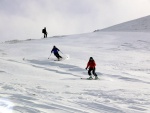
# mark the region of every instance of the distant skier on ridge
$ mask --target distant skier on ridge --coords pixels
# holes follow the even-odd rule
[[[59,61],[61,57],[62,58],[59,54],[58,52],[61,51],[55,46],[53,46],[53,50],[52,48],[51,53],[54,53],[55,57],[56,56]]]
[[[96,65],[96,64],[93,58],[94,57],[90,57],[90,58],[87,64],[86,71],[88,68],[88,73],[90,77],[87,79],[93,79],[92,76],[92,74],[94,75],[96,80],[97,79],[98,79],[96,72],[95,74],[96,67],[95,69]],[[92,72],[92,73],[91,75],[91,70]]]
[[[46,30],[46,28],[45,26],[43,30],[42,28],[42,33],[44,34],[44,38],[47,38],[47,34],[48,34]]]

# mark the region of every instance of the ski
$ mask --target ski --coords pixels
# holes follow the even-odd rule
[[[100,80],[98,77],[97,79],[91,78],[93,79],[89,78],[80,78],[83,80]]]
[[[93,80],[93,77],[92,79],[86,78],[82,78],[80,79],[87,80]]]
[[[64,58],[62,58],[60,59],[59,60],[57,59],[53,61],[62,61],[66,59]]]

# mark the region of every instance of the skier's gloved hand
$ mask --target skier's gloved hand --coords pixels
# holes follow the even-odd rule
[[[86,70],[88,69],[86,68],[85,68]]]

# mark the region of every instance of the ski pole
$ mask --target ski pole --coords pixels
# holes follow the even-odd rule
[[[52,53],[51,53],[48,58],[49,59]]]
[[[68,58],[68,56],[67,56],[60,51],[60,52]]]
[[[61,51],[60,52],[63,54]]]

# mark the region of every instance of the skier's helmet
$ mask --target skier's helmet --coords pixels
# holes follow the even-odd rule
[[[93,60],[93,57],[90,57],[90,60]]]

